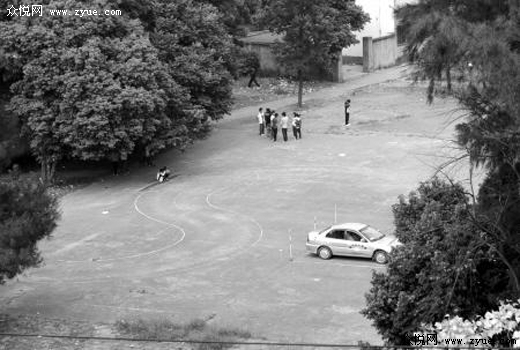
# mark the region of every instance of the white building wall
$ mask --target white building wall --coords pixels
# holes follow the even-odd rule
[[[362,38],[368,36],[375,38],[388,35],[395,32],[394,10],[395,2],[400,0],[355,0],[356,4],[362,7],[364,11],[370,15],[370,22],[366,24],[363,30],[356,33],[356,37],[359,41],[359,43],[351,46],[343,50],[343,55],[363,57]]]

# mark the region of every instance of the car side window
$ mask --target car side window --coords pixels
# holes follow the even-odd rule
[[[362,237],[358,234],[354,232],[350,231],[348,231],[344,234],[346,235],[346,239],[351,241],[355,241],[357,242],[362,240]]]
[[[333,230],[326,235],[327,238],[340,239],[344,239],[344,231],[342,230]]]

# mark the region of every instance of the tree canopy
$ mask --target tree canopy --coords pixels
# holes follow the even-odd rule
[[[8,108],[20,118],[34,154],[42,166],[42,179],[51,179],[57,162],[63,159],[74,158],[83,160],[126,159],[133,153],[145,148],[151,155],[168,146],[183,149],[194,139],[205,136],[210,129],[210,121],[219,119],[231,109],[231,40],[220,20],[220,15],[214,7],[188,0],[174,2],[160,1],[137,3],[130,0],[119,2],[102,0],[98,4],[105,9],[123,7],[130,12],[121,16],[62,16],[20,17],[15,21],[0,21],[0,72],[4,81],[11,86],[12,97]],[[67,9],[78,7],[78,2],[52,0],[45,7]]]
[[[398,203],[393,206],[395,233],[403,245],[393,252],[387,271],[374,273],[371,290],[367,295],[367,307],[361,312],[372,320],[384,339],[391,344],[400,345],[410,345],[406,336],[414,333],[423,324],[432,324],[443,319],[446,314],[454,314],[468,318],[496,307],[499,299],[513,296],[508,287],[507,269],[496,250],[480,237],[487,234],[474,215],[472,206],[462,186],[435,179],[421,184],[417,190],[410,193],[407,198],[401,195]]]
[[[6,279],[12,278],[30,267],[37,267],[42,260],[37,247],[37,242],[45,237],[49,237],[54,229],[59,218],[56,199],[48,195],[42,185],[22,180],[9,182],[0,182],[0,284],[4,283]]]
[[[333,0],[326,0],[318,2],[311,0],[271,0],[266,2],[266,6],[259,12],[259,21],[272,32],[283,35],[283,42],[278,43],[275,49],[279,61],[298,77],[299,85],[298,104],[301,108],[304,75],[311,67],[320,66],[330,71],[333,65],[337,62],[342,49],[349,46],[357,41],[353,32],[361,30],[369,20],[369,16],[357,5],[353,1]]]
[[[210,119],[216,120],[229,113],[232,103],[231,87],[232,77],[229,71],[229,63],[232,59],[233,47],[231,37],[227,32],[220,20],[220,15],[216,8],[210,5],[202,4],[197,5],[191,0],[181,0],[176,2],[164,1],[157,3],[161,10],[158,15],[156,28],[151,37],[152,44],[159,50],[159,58],[169,67],[168,71],[175,81],[188,88],[194,109],[199,109],[203,112],[201,122],[203,123]],[[178,19],[172,22],[172,18]]]

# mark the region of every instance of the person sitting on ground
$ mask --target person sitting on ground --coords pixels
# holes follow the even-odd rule
[[[168,178],[170,174],[170,170],[165,166],[161,167],[163,168],[160,168],[157,174],[157,179],[160,183],[161,182],[168,180]]]

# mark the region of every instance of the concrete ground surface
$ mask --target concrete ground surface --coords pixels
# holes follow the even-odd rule
[[[305,252],[306,233],[316,224],[319,229],[336,221],[368,223],[389,234],[393,231],[391,206],[400,194],[406,194],[434,174],[434,168],[454,155],[451,142],[457,105],[451,99],[436,99],[433,105],[426,104],[424,90],[405,79],[408,67],[402,66],[367,74],[354,74],[344,83],[304,96],[303,139],[273,142],[259,135],[255,114],[259,106],[237,110],[219,123],[208,139],[197,142],[185,153],[170,152],[161,156],[157,165],[169,165],[175,177],[161,185],[152,185],[156,169],[140,169],[127,176],[106,179],[65,196],[61,201],[62,218],[52,238],[39,245],[46,265],[30,271],[0,288],[0,303],[2,312],[105,322],[131,318],[170,318],[180,322],[202,317],[217,325],[246,329],[256,337],[271,341],[352,344],[362,341],[380,345],[381,339],[369,322],[359,312],[365,305],[364,294],[369,290],[372,271],[384,272],[384,267],[369,260],[341,258],[324,261]],[[296,100],[291,96],[262,106],[293,112]],[[343,127],[343,102],[347,97],[352,100],[351,127]],[[460,164],[445,170],[458,179],[467,179],[467,165]]]

